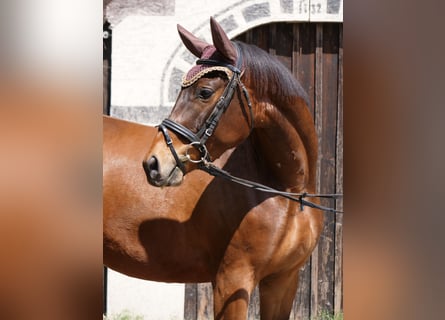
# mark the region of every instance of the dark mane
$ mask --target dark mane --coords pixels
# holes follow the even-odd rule
[[[243,58],[244,68],[246,73],[245,77],[250,79],[252,87],[256,88],[257,98],[260,101],[265,99],[269,100],[274,97],[276,101],[272,101],[275,105],[280,106],[291,103],[297,98],[303,98],[308,106],[309,104],[309,99],[307,94],[300,84],[291,73],[279,60],[258,47],[241,42],[235,41],[240,48]]]

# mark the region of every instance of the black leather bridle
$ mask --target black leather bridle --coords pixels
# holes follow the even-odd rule
[[[232,71],[232,75],[222,94],[214,106],[212,111],[199,130],[195,133],[181,124],[167,118],[162,121],[158,128],[162,132],[167,145],[175,159],[177,167],[185,174],[184,160],[200,165],[211,161],[207,148],[205,144],[213,134],[222,116],[230,104],[237,87],[240,86],[246,99],[250,114],[250,125],[253,130],[253,112],[248,93],[240,79],[242,72],[242,56],[238,46],[234,42],[238,55],[236,66],[216,60],[208,59],[201,59],[197,60],[196,64],[201,64],[213,66],[220,66],[225,67]],[[189,146],[194,148],[199,151],[200,159],[197,160],[192,158],[187,151],[185,157],[179,157],[173,145],[172,140],[167,130],[170,130],[176,134],[186,139],[190,142]]]
[[[165,140],[176,162],[176,165],[185,175],[186,171],[184,164],[185,161],[189,161],[198,165],[198,168],[216,177],[221,177],[233,182],[240,184],[253,189],[281,196],[291,200],[299,202],[301,210],[306,206],[325,211],[336,213],[343,213],[343,211],[327,207],[305,200],[310,197],[319,198],[337,199],[342,197],[342,194],[320,194],[296,193],[280,191],[262,184],[234,176],[220,168],[212,164],[207,148],[205,144],[214,132],[222,116],[228,107],[238,85],[242,90],[250,112],[250,128],[253,129],[254,125],[254,121],[252,107],[248,93],[240,79],[241,75],[242,59],[241,53],[238,46],[234,43],[238,53],[238,58],[236,66],[231,65],[220,61],[207,59],[200,59],[195,63],[216,66],[221,66],[229,68],[233,73],[223,93],[214,106],[212,111],[196,134],[184,126],[170,119],[164,119],[158,127],[163,134]],[[179,157],[174,147],[170,136],[168,130],[172,131],[176,134],[185,138],[190,141],[189,146],[198,150],[200,154],[200,159],[196,160],[191,157],[187,151],[185,156]]]

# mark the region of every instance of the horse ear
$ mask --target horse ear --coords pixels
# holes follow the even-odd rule
[[[178,24],[177,26],[178,32],[182,41],[188,50],[197,57],[200,58],[205,47],[211,45],[195,36],[180,25]]]
[[[236,64],[237,60],[237,51],[234,45],[230,40],[223,29],[213,17],[210,17],[211,30],[213,42],[214,45],[218,51],[234,65]]]

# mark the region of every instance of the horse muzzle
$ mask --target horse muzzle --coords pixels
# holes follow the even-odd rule
[[[148,182],[155,187],[174,186],[180,185],[182,183],[184,175],[181,169],[177,166],[175,162],[167,161],[161,166],[160,161],[155,155],[148,158],[143,160],[143,166]]]

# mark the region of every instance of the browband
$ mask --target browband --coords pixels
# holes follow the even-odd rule
[[[241,70],[238,68],[230,64],[225,63],[220,61],[209,59],[198,59],[196,62],[197,65],[202,65],[221,66],[226,67],[232,71],[233,72],[239,74],[241,74]]]

